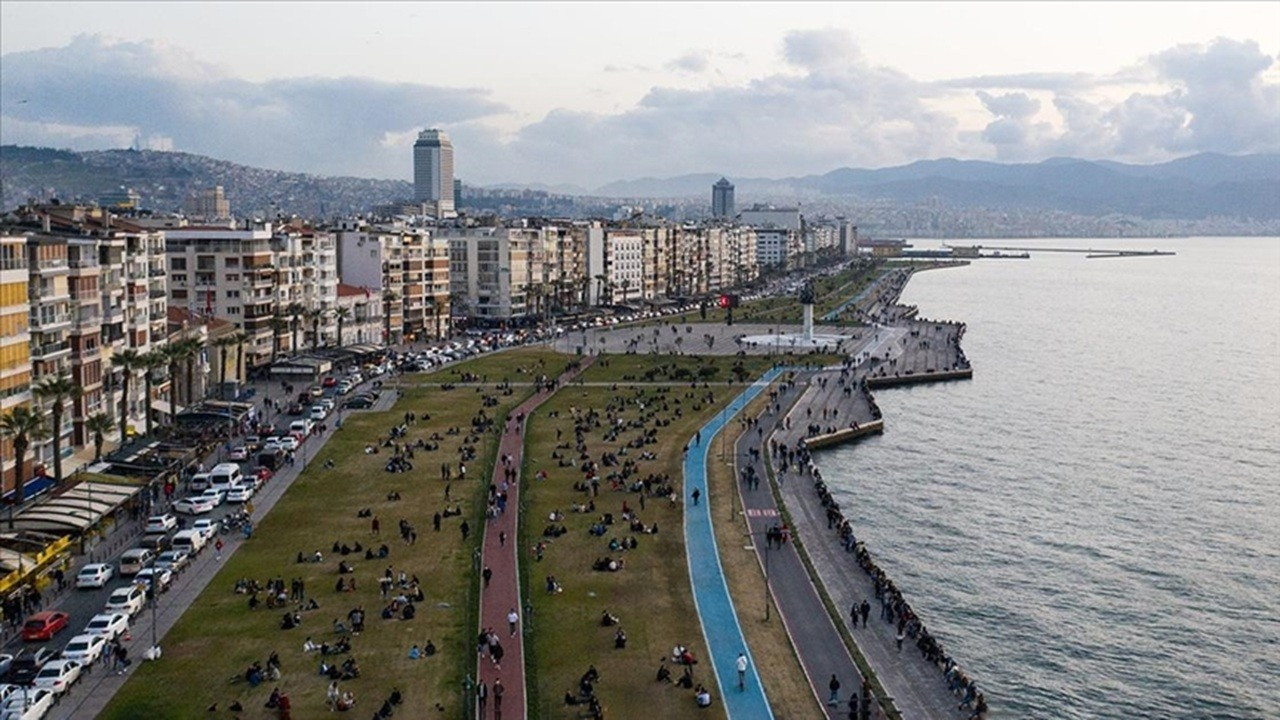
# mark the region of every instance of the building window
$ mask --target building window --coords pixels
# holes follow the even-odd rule
[[[181,270],[185,271],[187,269],[186,258],[182,257],[175,257],[170,259],[170,269],[176,271]]]

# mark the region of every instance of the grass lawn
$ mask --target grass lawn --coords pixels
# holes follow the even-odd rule
[[[601,355],[581,376],[584,382],[659,382],[690,383],[695,378],[700,382],[749,382],[760,376],[777,362],[785,364],[811,364],[824,365],[839,364],[845,358],[832,354],[786,354],[776,357],[749,355],[743,357],[723,356],[625,354],[621,355]],[[742,374],[736,373],[734,367],[742,368]]]
[[[569,443],[568,456],[577,458],[573,414],[596,410],[601,424],[584,432],[586,451],[597,461],[605,451],[616,453],[647,430],[630,427],[611,440],[605,438],[613,418],[628,422],[650,415],[645,428],[654,429],[656,419],[671,420],[668,426],[657,428],[657,442],[618,455],[619,462],[635,461],[636,469],[627,482],[667,474],[678,498],[683,497],[682,444],[737,391],[713,386],[714,403],[701,400],[708,391],[675,385],[620,388],[568,386],[536,411],[527,427],[521,536],[526,601],[533,605],[527,620],[532,632],[526,652],[531,716],[543,718],[576,717],[576,708],[563,705],[563,698],[591,663],[601,672],[597,693],[609,718],[723,718],[723,714],[692,597],[682,531],[682,503],[649,494],[642,510],[640,493],[611,489],[609,475],[622,467],[600,467],[600,488],[593,512],[573,512],[572,505],[590,501],[589,493],[572,489],[583,477],[580,467],[562,467],[550,456],[559,443]],[[689,647],[702,662],[696,666],[694,680],[708,685],[716,701],[710,711],[696,708],[692,691],[654,681],[658,665],[678,643]],[[614,649],[614,627],[602,627],[601,616],[605,610],[617,616],[629,639],[625,649]],[[633,532],[621,518],[624,501],[646,526],[659,525],[658,534]],[[543,537],[552,511],[562,512],[567,534],[554,538]],[[625,567],[617,572],[592,571],[592,561],[606,556],[625,559]],[[587,530],[607,512],[615,519],[603,537],[592,536]],[[639,541],[636,549],[611,552],[609,541],[633,536]],[[545,591],[545,577],[555,575],[564,592],[552,595]],[[540,540],[547,543],[543,561],[536,561],[533,548]],[[548,472],[545,481],[534,478],[540,469]],[[640,459],[643,452],[655,452],[656,459]],[[675,418],[677,406],[684,416]]]
[[[709,501],[721,560],[739,619],[775,716],[778,720],[823,717],[825,712],[814,696],[782,622],[776,605],[771,601],[770,620],[764,620],[765,589],[763,571],[754,551],[745,549],[750,543],[745,535],[749,529],[737,498],[736,469],[731,459],[725,462],[709,462]],[[741,423],[733,422],[723,430],[727,457],[732,455],[732,449],[743,430]],[[756,416],[769,402],[766,394],[750,402],[739,418]],[[729,505],[737,510],[729,520]]]
[[[406,376],[406,384],[417,380],[436,382],[459,381],[464,372],[480,376],[483,382],[496,383],[505,380],[515,383],[532,382],[538,375],[545,374],[552,378],[559,375],[574,358],[568,355],[540,346],[533,346],[513,349],[478,357],[457,365],[427,374],[417,374]]]
[[[528,395],[530,388],[518,387],[507,397],[490,387],[460,385],[448,392],[434,387],[410,388],[391,412],[350,414],[339,432],[256,529],[253,539],[238,550],[165,638],[162,662],[142,663],[103,714],[104,718],[214,717],[204,709],[216,701],[222,709],[237,700],[245,707],[244,718],[275,717],[262,707],[274,684],[292,697],[295,718],[324,718],[327,680],[318,674],[319,655],[302,653],[303,640],[332,641],[331,623],[359,604],[366,610],[366,632],[353,638],[353,654],[363,669],[362,677],[342,684],[357,695],[357,713],[367,718],[396,686],[406,701],[396,711],[396,718],[459,718],[462,674],[473,666],[476,587],[471,558],[478,542],[486,479],[490,476],[497,436],[488,434],[477,436],[477,459],[468,463],[467,481],[453,481],[451,496],[464,515],[445,519],[440,533],[433,532],[432,514],[447,507],[439,465],[448,460],[456,469],[459,449],[486,393],[500,402],[484,411],[500,422],[506,410]],[[232,591],[237,579],[302,578],[321,609],[303,612],[302,627],[287,631],[279,629],[282,610],[247,609],[247,596]],[[367,456],[363,448],[402,420],[406,410],[418,413],[420,420],[407,432],[410,442],[439,431],[443,439],[436,451],[415,450],[413,471],[394,475],[383,471],[390,450]],[[376,580],[387,566],[420,578],[426,597],[413,621],[383,620],[378,615],[384,604]],[[284,673],[278,683],[267,682],[252,690],[245,682],[229,683],[255,660],[264,663],[272,651],[279,652]],[[384,541],[391,550],[386,560],[365,560],[362,552],[342,558],[330,551],[335,541],[374,547]],[[335,591],[340,558],[355,566],[356,592]],[[433,658],[411,661],[406,655],[411,644],[424,645],[430,638],[439,650]],[[397,524],[402,518],[415,527],[419,537],[413,546],[400,541]],[[380,538],[372,537],[370,519],[357,517],[358,509],[369,507],[381,522]],[[296,564],[296,554],[322,550],[325,562]],[[476,529],[464,543],[458,529],[463,517]],[[401,493],[401,501],[386,500],[392,489]],[[321,467],[326,458],[337,463],[333,470]],[[445,434],[454,425],[464,430],[458,435]]]

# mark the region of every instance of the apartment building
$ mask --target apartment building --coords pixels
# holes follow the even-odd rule
[[[276,307],[290,322],[290,347],[292,351],[315,349],[335,344],[337,338],[336,321],[338,274],[335,238],[329,233],[296,221],[276,228],[271,239],[272,261],[276,269]],[[294,331],[295,323],[299,332]]]
[[[0,233],[0,412],[7,412],[13,408],[31,401],[31,365],[29,353],[30,334],[29,329],[28,263],[25,236]],[[0,492],[6,493],[13,488],[15,462],[12,441],[7,438],[0,438]]]
[[[441,228],[437,231],[449,244],[450,269],[449,274],[455,313],[482,324],[506,322],[539,314],[543,311],[543,262],[544,242],[541,228],[532,227],[467,227],[463,228]]]
[[[378,290],[341,283],[337,287],[338,297],[338,309],[336,313],[340,345],[347,346],[362,344],[378,344],[382,342],[384,330],[383,302]]]
[[[268,365],[276,355],[292,351],[292,335],[277,322],[273,327],[273,318],[284,313],[278,297],[289,294],[290,289],[277,290],[279,283],[290,276],[276,267],[272,246],[273,232],[271,223],[239,229],[216,226],[191,226],[165,231],[168,245],[169,302],[197,317],[221,317],[233,323],[246,334],[245,359],[248,369]]]
[[[448,337],[452,329],[449,244],[447,240],[434,237],[428,230],[397,222],[372,224],[362,220],[350,220],[339,224],[333,229],[337,242],[338,273],[343,284],[369,289],[379,297],[383,305],[384,337],[377,341],[395,344]]]

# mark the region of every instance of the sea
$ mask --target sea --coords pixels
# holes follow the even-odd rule
[[[988,694],[992,718],[1185,718],[1280,719],[1280,238],[1187,238],[1183,239],[1044,239],[989,242],[993,245],[1175,251],[1175,256],[1096,259],[1033,250],[1029,260],[979,260],[962,268],[924,271],[911,278],[901,301],[919,306],[920,317],[967,323],[962,346],[975,369],[972,380],[876,391],[885,420],[885,434],[821,454],[818,462],[855,529],[933,633]]]

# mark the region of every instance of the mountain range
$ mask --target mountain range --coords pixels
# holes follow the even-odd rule
[[[785,178],[734,178],[739,209],[752,202],[874,201],[905,205],[937,203],[954,208],[1065,213],[1096,217],[1120,215],[1146,219],[1189,220],[1222,217],[1261,221],[1280,220],[1280,153],[1233,156],[1205,153],[1153,165],[1057,158],[1023,165],[939,158],[883,169],[840,168],[824,174]],[[176,211],[191,190],[222,184],[235,212],[248,214],[277,209],[306,216],[367,212],[373,205],[409,198],[412,188],[406,181],[320,176],[255,168],[188,153],[123,150],[83,152],[3,145],[0,149],[0,184],[4,208],[35,198],[93,199],[128,186],[140,192],[147,208]],[[565,186],[509,185],[467,189],[476,199],[491,196],[508,204],[512,189],[522,189],[537,195],[579,195],[579,207],[597,209],[612,202],[658,199],[709,202],[710,188],[720,174],[694,174],[667,178],[647,178],[613,182],[593,190]]]

